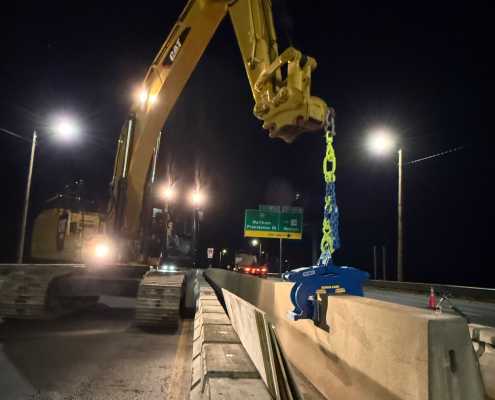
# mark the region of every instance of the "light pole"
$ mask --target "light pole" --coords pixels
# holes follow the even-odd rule
[[[18,252],[17,263],[21,264],[23,262],[26,230],[28,212],[29,208],[30,193],[35,153],[36,151],[37,138],[37,134],[36,130],[33,130],[30,158],[28,173],[23,210],[21,224],[21,229],[19,243]]]
[[[403,276],[403,174],[402,149],[398,149],[398,188],[397,221],[398,226],[397,241],[397,281],[402,282],[404,277]]]
[[[399,148],[397,151],[398,157],[398,184],[397,221],[397,226],[398,230],[397,235],[397,281],[403,281],[403,194],[403,177],[402,168],[403,170],[402,155],[403,151]],[[388,129],[378,129],[369,136],[367,143],[369,151],[376,156],[381,157],[388,155],[395,148],[396,144],[395,136]]]
[[[251,241],[251,245],[254,247],[259,246],[258,250],[259,254],[259,260],[257,261],[261,262],[262,246],[261,240],[256,239],[252,239]]]
[[[403,149],[398,147],[397,152],[398,183],[397,220],[397,281],[404,281],[403,254],[403,237],[404,227],[403,223],[404,207],[404,189],[403,166],[413,164],[448,154],[463,149],[463,145],[431,155],[403,163]],[[378,156],[383,156],[390,153],[396,146],[395,136],[385,129],[381,129],[373,132],[368,138],[368,147],[371,152]],[[383,246],[383,257],[385,260],[385,249]]]
[[[170,225],[170,221],[171,221],[169,208],[170,202],[174,200],[176,195],[175,189],[174,189],[173,185],[169,184],[163,187],[160,194],[164,201],[165,226],[165,240],[163,252],[164,254],[162,258],[165,259],[168,257],[169,240],[169,236],[172,234]]]
[[[226,254],[227,254],[228,250],[227,252],[227,249],[222,249],[219,253],[219,267],[221,267],[222,256]]]
[[[35,156],[38,140],[38,134],[35,128],[32,135],[31,144],[30,160],[29,163],[24,202],[21,223],[21,227],[17,255],[17,263],[22,263],[24,258],[24,252],[26,231],[29,208],[31,187]],[[79,130],[78,126],[73,119],[66,116],[58,116],[53,122],[50,129],[59,140],[72,140]],[[0,128],[0,131],[19,138],[23,140],[27,140],[23,136],[10,131],[6,129]]]
[[[198,187],[191,193],[191,202],[193,206],[193,266],[196,267],[197,265],[197,244],[199,232],[199,213],[201,205],[205,202],[205,196],[203,192],[202,193]]]

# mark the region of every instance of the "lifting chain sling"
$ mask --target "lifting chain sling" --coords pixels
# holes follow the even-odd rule
[[[327,266],[332,265],[332,255],[334,251],[340,248],[339,225],[339,213],[336,198],[335,179],[336,181],[336,158],[333,143],[333,139],[335,135],[335,113],[332,108],[329,113],[325,127],[326,153],[323,162],[323,173],[325,184],[324,213],[322,232],[323,234],[320,247],[321,253],[318,263],[319,266]]]

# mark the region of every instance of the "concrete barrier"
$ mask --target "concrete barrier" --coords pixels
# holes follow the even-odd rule
[[[487,399],[495,400],[495,350],[493,346],[487,346],[482,354],[479,359],[480,364],[486,392]]]
[[[490,399],[495,400],[495,328],[474,324],[469,324],[469,328],[474,347],[478,355],[487,398]]]
[[[472,347],[466,322],[460,318],[370,299],[348,296],[329,296],[326,321],[330,328],[329,333],[317,327],[310,320],[290,321],[285,317],[292,308],[289,296],[292,283],[271,281],[218,269],[210,269],[204,274],[213,286],[226,289],[261,309],[267,314],[276,327],[280,342],[289,360],[325,397],[335,399],[416,399],[421,400],[484,399],[483,385],[478,363]]]
[[[198,276],[199,286],[199,296],[197,302],[194,326],[192,364],[192,376],[190,396],[190,400],[218,400],[222,399],[243,400],[255,399],[266,400],[271,398],[253,363],[241,344],[239,339],[232,327],[230,321],[212,289],[202,278]]]

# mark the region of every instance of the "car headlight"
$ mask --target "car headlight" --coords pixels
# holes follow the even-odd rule
[[[176,271],[176,266],[172,264],[164,264],[160,266],[159,269],[163,271]]]

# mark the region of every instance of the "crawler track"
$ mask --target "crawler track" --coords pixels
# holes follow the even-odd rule
[[[140,282],[136,304],[135,321],[137,325],[165,328],[174,328],[178,326],[180,315],[180,308],[184,290],[185,274],[181,273],[174,274],[155,271],[149,271]]]
[[[39,320],[56,318],[94,304],[98,301],[98,297],[92,296],[62,297],[57,295],[57,288],[63,279],[79,272],[72,266],[43,266],[35,266],[15,268],[3,275],[0,284],[0,317],[18,319],[34,319]]]

